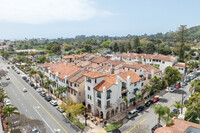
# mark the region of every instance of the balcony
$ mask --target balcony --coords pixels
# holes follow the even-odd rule
[[[101,104],[99,103],[96,105],[100,108],[101,108]]]
[[[87,79],[87,82],[91,83],[91,79]]]
[[[111,108],[113,106],[109,105],[106,105],[106,109]]]
[[[101,99],[101,95],[98,95],[97,93],[97,97]]]

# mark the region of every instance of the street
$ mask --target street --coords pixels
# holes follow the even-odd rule
[[[151,128],[157,124],[158,119],[158,115],[154,114],[154,110],[151,108],[144,107],[147,108],[142,112],[138,114],[139,115],[135,117],[130,120],[120,128],[121,132],[126,133],[134,133],[134,129],[138,127],[139,125],[143,127],[148,127],[149,131],[149,133],[151,133]],[[161,94],[160,98],[160,102],[159,100],[156,104],[161,104],[163,106],[168,106],[170,109],[171,110],[175,108],[170,106],[173,104],[174,104],[175,101],[181,101],[182,99],[182,94],[183,92],[187,94],[189,94],[190,83],[188,85],[179,89],[177,89],[173,92],[168,92],[162,96]],[[165,124],[162,120],[161,123],[161,125],[165,126]],[[189,96],[184,94],[185,98]]]
[[[10,99],[12,104],[17,107],[20,113],[32,119],[38,119],[44,122],[44,123],[46,127],[46,133],[54,133],[58,132],[63,133],[76,133],[81,131],[74,126],[67,120],[66,120],[60,112],[48,102],[35,90],[20,77],[21,76],[11,69],[7,69],[5,63],[4,64],[1,58],[0,69],[8,70],[8,75],[10,78],[10,80],[7,80],[3,77],[1,81],[4,87],[5,91],[8,95]],[[24,93],[22,90],[23,88],[27,88],[28,92]]]

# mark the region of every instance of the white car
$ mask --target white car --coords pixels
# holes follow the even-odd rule
[[[175,89],[172,85],[172,87],[169,87],[169,91],[172,92],[176,90],[176,87]]]
[[[9,99],[5,101],[5,104],[6,106],[11,105],[11,101]]]
[[[23,92],[27,92],[27,89],[25,88],[23,88]]]
[[[33,128],[32,131],[32,133],[39,133],[39,131],[35,128]]]
[[[57,102],[58,101],[52,100],[50,102],[51,105],[56,106],[58,105]]]
[[[10,80],[10,79],[7,75],[6,80]]]

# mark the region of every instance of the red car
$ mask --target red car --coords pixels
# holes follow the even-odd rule
[[[174,87],[177,89],[178,89],[182,86],[180,84],[176,84]]]
[[[159,101],[159,97],[154,97],[154,99],[152,99],[153,103],[155,103]]]

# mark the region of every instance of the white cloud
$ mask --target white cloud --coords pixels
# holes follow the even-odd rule
[[[111,13],[107,11],[101,11],[97,9],[95,9],[95,3],[91,0],[0,0],[0,21],[12,22],[23,23],[37,24],[49,22],[60,21],[64,20],[65,21],[71,21],[86,20],[94,17],[103,12],[104,15],[111,15]]]

